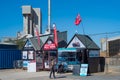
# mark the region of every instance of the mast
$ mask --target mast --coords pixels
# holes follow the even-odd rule
[[[48,32],[51,33],[50,26],[50,0],[48,0]]]

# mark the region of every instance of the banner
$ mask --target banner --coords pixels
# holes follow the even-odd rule
[[[56,26],[57,25],[53,24],[54,32],[54,42],[57,48],[58,44],[58,40],[57,33]]]

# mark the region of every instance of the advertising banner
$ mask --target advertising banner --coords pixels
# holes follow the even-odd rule
[[[31,61],[28,63],[28,67],[27,72],[36,72],[36,61]]]
[[[23,51],[22,58],[23,59],[27,59],[27,51]]]
[[[81,64],[80,71],[80,76],[87,76],[88,66],[88,64]]]

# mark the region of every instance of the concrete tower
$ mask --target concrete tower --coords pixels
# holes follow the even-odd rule
[[[41,13],[40,8],[32,8],[31,6],[27,5],[26,6],[22,6],[23,22],[23,29],[24,35],[26,35],[30,34],[34,36],[35,36],[34,29],[34,27],[37,27],[40,34],[41,32],[42,34],[41,20]]]

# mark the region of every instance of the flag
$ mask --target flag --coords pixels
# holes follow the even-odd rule
[[[58,40],[57,33],[56,26],[57,25],[53,24],[54,32],[54,42],[57,48],[58,44]]]
[[[35,33],[36,37],[37,35],[38,44],[40,47],[40,37],[39,32],[37,27],[34,27]]]
[[[75,20],[75,25],[79,25],[82,20],[81,19],[80,15],[78,14]]]

